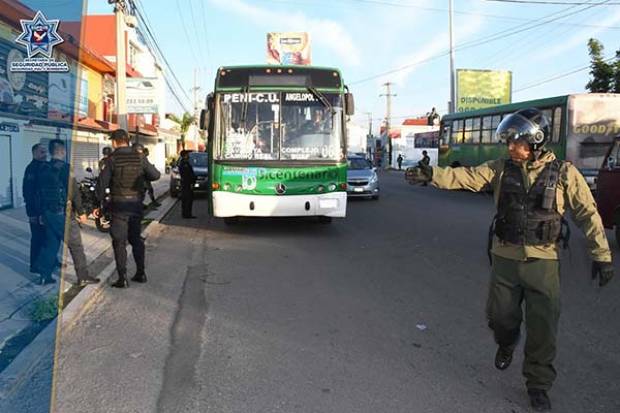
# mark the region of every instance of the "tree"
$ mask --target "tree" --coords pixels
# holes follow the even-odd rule
[[[615,68],[615,70],[613,82],[614,84],[613,93],[620,93],[620,49],[616,51],[616,60],[614,64]]]
[[[185,149],[185,138],[190,126],[196,122],[196,117],[187,112],[185,112],[181,118],[173,114],[170,115],[169,118],[180,125],[181,139],[181,143],[182,149]]]
[[[589,54],[591,58],[591,68],[590,72],[591,78],[585,87],[592,93],[608,93],[612,91],[614,84],[614,76],[618,77],[618,74],[614,64],[606,62],[603,56],[604,45],[596,39],[590,37],[588,44]]]

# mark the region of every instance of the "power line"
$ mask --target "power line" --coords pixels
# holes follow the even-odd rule
[[[557,20],[566,17],[579,13],[601,4],[602,3],[596,3],[582,9],[556,17],[542,21],[539,23],[522,29],[516,30],[518,27],[528,26],[528,24],[522,24],[476,40],[469,41],[455,47],[456,51],[472,48],[520,33],[527,31],[540,26]],[[387,75],[399,72],[424,63],[449,55],[451,51],[446,51],[422,60],[393,69],[349,83],[352,85],[366,82]],[[556,12],[538,19],[539,20],[545,19],[548,17],[562,12]]]
[[[146,31],[147,36],[144,39],[148,46],[154,53],[158,54],[166,66],[168,70],[164,72],[164,79],[170,91],[184,111],[189,112],[189,111],[176,91],[174,86],[169,79],[167,75],[169,73],[176,82],[180,90],[188,101],[190,100],[181,83],[175,73],[172,67],[166,58],[150,28],[150,22],[146,16],[145,18],[146,13],[141,12],[142,5],[140,2],[140,7],[136,4],[134,0],[130,0],[134,11]],[[135,0],[139,2],[141,0]]]
[[[586,66],[580,67],[571,71],[559,74],[554,76],[520,88],[513,91],[516,93],[542,85],[558,79],[566,77],[571,75],[591,68],[591,63]],[[615,55],[614,57],[609,58],[602,61],[606,63],[616,59]]]
[[[200,66],[199,61],[199,60],[194,52],[196,49],[193,45],[193,44],[187,31],[186,25],[184,23],[184,19],[179,1],[180,0],[176,0],[177,10],[180,18],[180,22],[187,41],[187,43],[190,47],[190,53],[195,62],[196,66]]]
[[[578,2],[564,2],[558,1],[536,0],[485,0],[488,1],[506,3],[520,3],[527,4],[550,5],[585,5],[589,4],[596,5],[620,5],[620,2],[614,2],[612,3],[603,1],[598,3]]]

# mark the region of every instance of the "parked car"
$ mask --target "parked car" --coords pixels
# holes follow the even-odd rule
[[[605,228],[615,228],[616,243],[620,245],[620,136],[617,136],[610,147],[604,162],[598,173],[596,184],[597,189],[596,194],[597,207]]]
[[[347,159],[348,166],[347,175],[347,195],[353,197],[363,197],[375,199],[378,199],[380,191],[377,173],[371,162],[363,156],[348,156]]]
[[[194,185],[194,191],[208,191],[208,156],[206,152],[195,152],[193,151],[189,153],[189,160],[193,168],[194,173],[197,178],[196,182]],[[180,158],[178,158],[172,163],[170,183],[170,195],[175,198],[179,195],[181,188],[181,183],[178,165]]]

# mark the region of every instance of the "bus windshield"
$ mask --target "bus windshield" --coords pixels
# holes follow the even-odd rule
[[[322,102],[312,92],[263,92],[261,93],[232,93],[219,95],[219,111],[218,134],[220,138],[220,148],[217,158],[228,160],[341,160],[344,152],[342,130],[343,117],[341,96],[337,94],[324,94],[331,107]]]

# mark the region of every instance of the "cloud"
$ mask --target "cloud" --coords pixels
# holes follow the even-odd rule
[[[436,56],[444,54],[448,57],[449,47],[449,33],[447,30],[437,35],[433,34],[433,40],[425,44],[423,48],[399,60],[394,66],[396,68],[406,67],[406,68],[379,78],[377,83],[382,84],[388,81],[394,82],[397,84],[403,85],[410,76],[418,69],[419,65]],[[456,43],[455,47],[472,35],[478,32],[482,27],[483,19],[480,15],[473,17],[468,17],[468,25],[454,25],[455,28],[464,28],[462,30],[455,32],[455,40],[457,35],[460,43]]]
[[[305,31],[310,33],[313,44],[319,45],[334,52],[346,64],[354,66],[361,65],[361,51],[356,45],[344,26],[332,20],[311,18],[300,12],[293,13],[281,12],[252,5],[242,0],[210,0],[213,4],[227,11],[235,13],[248,19],[258,26],[264,27],[267,31],[273,29],[273,22],[283,25],[278,30]]]
[[[537,55],[535,60],[541,60],[556,57],[561,54],[578,46],[583,49],[585,46],[589,38],[595,38],[596,35],[606,30],[604,27],[590,28],[584,29],[567,39],[563,41],[553,48],[547,49]],[[620,9],[602,21],[597,22],[597,25],[604,26],[612,26],[620,21]]]

